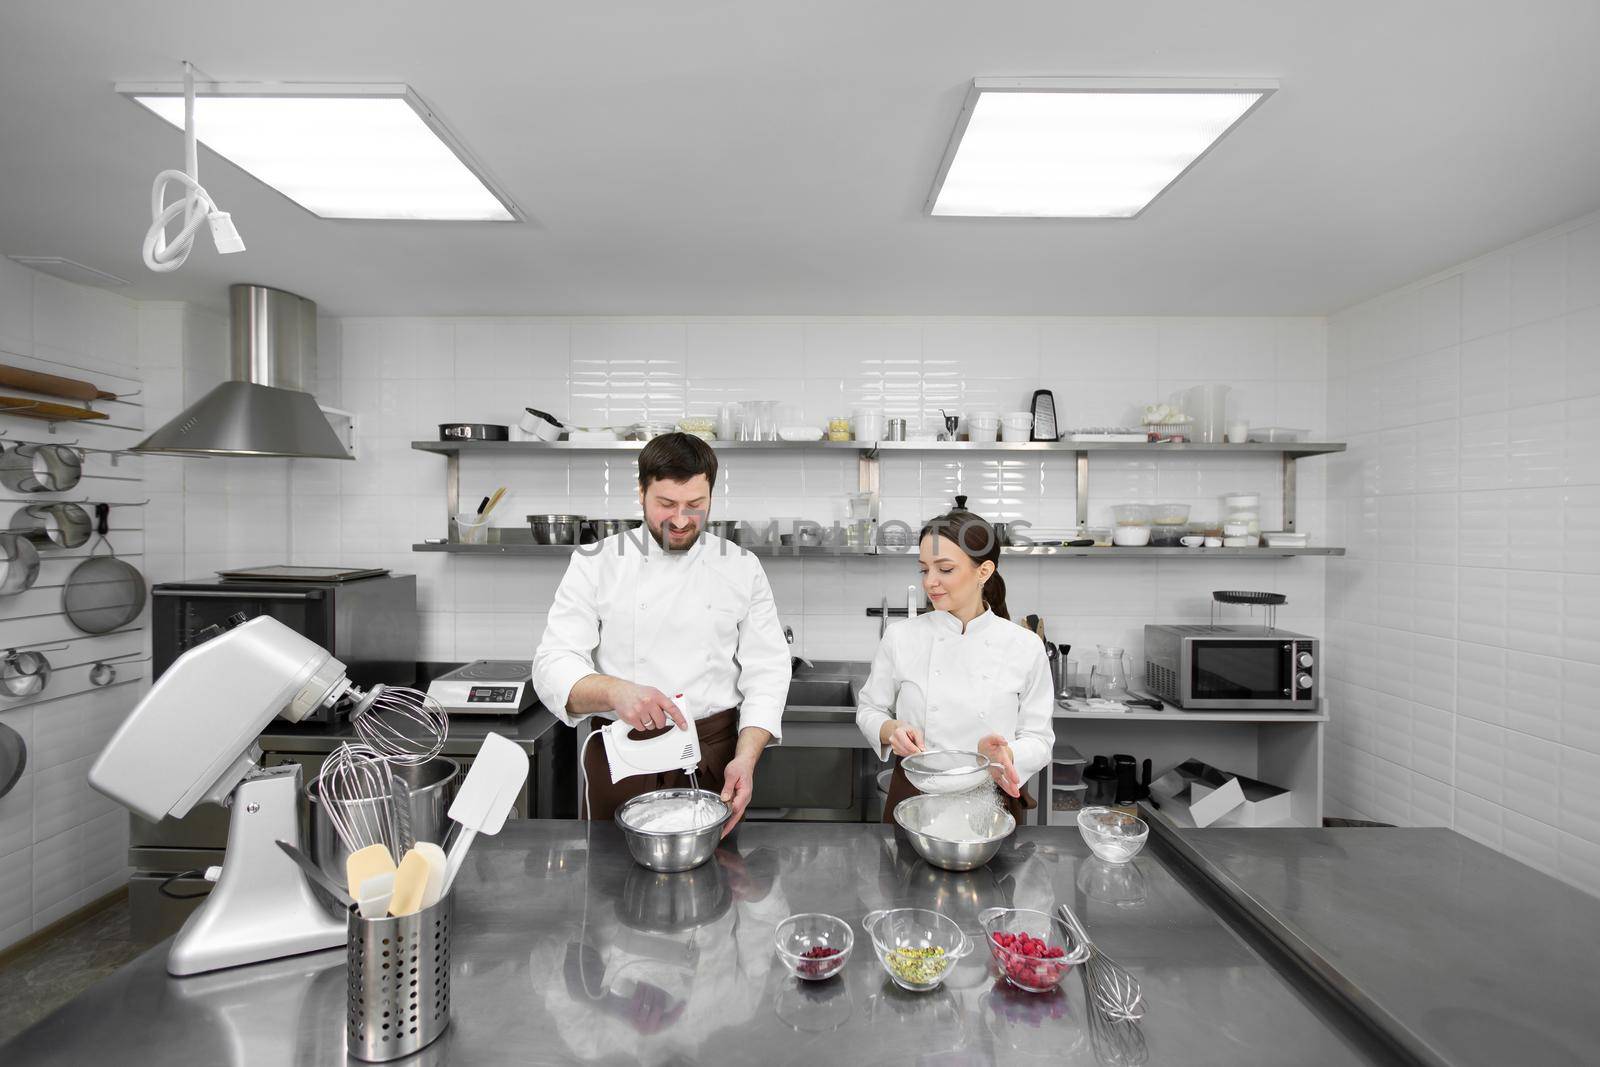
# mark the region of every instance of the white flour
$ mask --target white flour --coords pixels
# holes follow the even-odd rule
[[[972,828],[972,821],[965,806],[952,805],[941,810],[928,823],[923,832],[930,836],[943,840],[955,842],[973,842],[985,840],[985,836],[977,833]]]

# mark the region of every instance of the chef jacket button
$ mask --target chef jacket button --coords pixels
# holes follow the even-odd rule
[[[930,705],[928,710],[931,712],[937,712],[939,707],[935,704]]]

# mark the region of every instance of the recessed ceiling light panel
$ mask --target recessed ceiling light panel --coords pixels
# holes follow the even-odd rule
[[[925,208],[931,215],[1075,218],[1134,218],[1277,88],[1277,82],[1267,80],[1023,78],[975,78]]]
[[[321,85],[282,83],[213,83],[196,85],[196,123],[201,143],[318,216],[339,219],[513,221],[522,217],[513,201],[495,188],[469,154],[421,100],[405,85]],[[182,130],[184,124],[182,86],[119,83],[116,89]]]

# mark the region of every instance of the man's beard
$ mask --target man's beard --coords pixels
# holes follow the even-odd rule
[[[697,540],[703,524],[697,523],[686,533],[676,537],[672,537],[672,531],[667,523],[662,523],[659,529],[652,526],[646,525],[655,541],[664,551],[673,552],[686,551],[692,547]]]

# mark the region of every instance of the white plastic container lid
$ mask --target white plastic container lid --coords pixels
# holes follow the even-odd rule
[[[1002,416],[1002,421],[1008,425],[1024,425],[1031,426],[1033,419],[1031,412],[1010,412]]]

